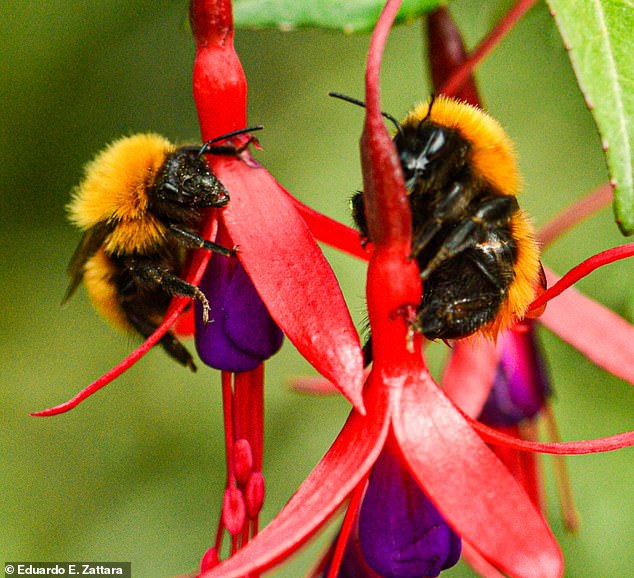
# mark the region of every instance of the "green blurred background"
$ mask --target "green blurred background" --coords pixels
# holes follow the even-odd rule
[[[171,576],[193,570],[213,538],[224,481],[219,376],[205,369],[194,375],[173,363],[160,351],[154,351],[104,391],[70,413],[51,419],[30,418],[28,413],[65,400],[124,357],[136,342],[111,330],[94,314],[83,291],[65,308],[59,306],[67,281],[64,269],[80,235],[65,222],[65,204],[85,162],[110,139],[140,131],[155,130],[175,141],[199,140],[190,86],[193,45],[188,31],[186,0],[103,0],[99,2],[48,0],[32,3],[3,0],[0,22],[0,65],[2,72],[0,250],[2,254],[0,345],[2,386],[0,552],[2,560],[54,560],[131,561],[134,577]],[[327,97],[330,89],[361,97],[368,35],[347,36],[331,31],[302,30],[289,33],[274,31],[238,31],[236,41],[250,84],[250,122],[265,124],[259,158],[287,189],[314,208],[349,224],[347,200],[361,182],[357,152],[362,111]],[[526,184],[522,202],[540,225],[575,198],[608,180],[599,140],[546,7],[538,3],[479,70],[479,83],[486,105],[515,139]],[[568,460],[583,527],[575,538],[563,532],[548,473],[550,520],[565,552],[568,576],[625,576],[633,571],[634,506],[631,498],[632,450],[577,458]],[[315,464],[341,427],[350,406],[340,397],[320,399],[294,394],[284,383],[288,376],[314,373],[288,343],[267,366],[266,471],[268,496],[262,522],[270,519]],[[630,386],[602,372],[571,348],[543,330],[556,391],[555,409],[564,439],[598,437],[632,428],[634,401]],[[419,22],[393,30],[382,70],[383,108],[399,117],[430,92]],[[601,249],[623,242],[607,208],[548,249],[544,262],[561,272]],[[579,285],[585,292],[632,320],[632,262],[605,267]],[[450,5],[471,46],[498,19],[509,2],[478,3],[461,0]],[[363,317],[364,264],[325,248],[358,323]],[[331,528],[291,563],[271,574],[292,577],[302,575],[335,528]],[[444,353],[443,346],[432,348],[432,364],[437,368]],[[473,576],[462,564],[445,575]]]

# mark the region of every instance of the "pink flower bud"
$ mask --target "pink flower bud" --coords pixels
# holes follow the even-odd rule
[[[262,507],[265,494],[265,483],[263,474],[260,472],[252,472],[248,479],[245,490],[246,506],[247,514],[250,519],[256,519]]]
[[[237,482],[241,486],[247,483],[248,480],[253,468],[253,455],[251,445],[247,439],[237,439],[234,445],[234,470]]]
[[[243,530],[246,520],[246,514],[245,501],[242,493],[238,488],[230,487],[225,490],[223,501],[222,518],[223,524],[229,533],[234,536],[238,534]]]

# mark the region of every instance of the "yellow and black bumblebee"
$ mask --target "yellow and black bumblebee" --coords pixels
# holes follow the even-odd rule
[[[417,260],[424,286],[422,298],[413,327],[430,339],[460,339],[479,332],[492,338],[524,316],[535,295],[536,288],[544,281],[534,229],[529,218],[519,207],[516,196],[520,188],[520,179],[512,144],[499,123],[478,108],[454,99],[439,96],[417,106],[400,122],[387,113],[383,113],[396,127],[394,143],[398,152],[411,207],[413,226],[412,256]],[[364,238],[369,241],[362,193],[357,193],[352,200],[353,217]],[[334,93],[330,94],[363,106],[362,102]]]
[[[228,257],[236,252],[201,238],[198,232],[202,211],[207,208],[222,208],[229,202],[229,193],[207,166],[205,154],[237,154],[240,150],[231,145],[214,144],[240,134],[262,128],[258,126],[229,133],[200,145],[177,147],[161,136],[154,134],[139,134],[119,139],[111,144],[86,165],[84,179],[77,188],[68,207],[70,220],[85,232],[67,268],[71,281],[63,301],[67,301],[83,280],[93,305],[101,315],[115,326],[128,332],[135,332],[146,338],[152,334],[163,318],[172,297],[178,295],[201,301],[204,317],[207,322],[209,307],[207,299],[200,289],[179,277],[187,249],[203,248]],[[195,370],[191,354],[172,333],[168,331],[160,342],[167,353],[178,362]]]

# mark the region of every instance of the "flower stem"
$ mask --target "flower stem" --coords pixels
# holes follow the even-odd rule
[[[508,33],[523,16],[536,2],[536,0],[518,0],[515,4],[471,53],[461,66],[457,68],[450,78],[438,91],[439,93],[451,96],[457,94],[474,69],[497,45]]]
[[[567,207],[560,213],[553,218],[540,229],[538,234],[541,245],[545,247],[551,243],[564,233],[609,204],[613,198],[613,187],[608,183],[606,183]]]

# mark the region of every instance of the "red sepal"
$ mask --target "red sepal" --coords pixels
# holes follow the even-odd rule
[[[392,425],[405,461],[414,476],[455,531],[476,547],[483,556],[505,572],[517,578],[555,578],[563,575],[563,561],[559,546],[542,517],[518,483],[473,430],[436,384],[422,365],[417,369],[413,366],[405,378],[401,397],[392,399],[398,404],[392,406]]]
[[[327,216],[320,213],[289,195],[290,198],[310,229],[312,233],[318,240],[338,249],[366,261],[369,259],[371,252],[371,244],[364,247],[361,246],[361,241],[359,232]]]
[[[493,385],[499,357],[494,344],[487,340],[465,340],[456,342],[451,353],[443,374],[441,383],[444,391],[453,402],[457,406],[468,415],[472,417],[477,417],[481,411]]]
[[[491,564],[467,541],[463,540],[462,543],[462,556],[471,568],[473,570],[482,578],[504,578],[506,577]]]

